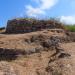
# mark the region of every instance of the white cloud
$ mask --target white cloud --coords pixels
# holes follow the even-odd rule
[[[54,6],[57,2],[59,0],[40,0],[41,2],[41,7],[39,8],[44,9],[49,9]]]
[[[75,16],[61,16],[60,19],[60,21],[65,23],[68,24],[75,24]]]
[[[45,15],[45,12],[38,8],[36,8],[36,9],[31,6],[27,6],[27,12],[26,12],[28,16],[35,17],[36,17],[41,14],[44,15]]]
[[[39,5],[36,7],[31,6],[33,5],[28,5],[24,7],[27,9],[27,12],[26,12],[28,16],[38,17],[36,16],[41,15],[45,15],[46,14],[46,10],[50,9],[59,1],[57,0],[34,0],[36,1],[32,0],[33,1]]]

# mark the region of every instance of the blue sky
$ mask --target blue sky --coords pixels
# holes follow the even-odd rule
[[[14,18],[20,17],[24,17],[26,15],[32,17],[39,17],[37,18],[43,17],[41,18],[46,17],[59,17],[61,21],[63,21],[70,24],[75,24],[75,0],[0,0],[0,27],[5,26],[6,26],[7,21]]]

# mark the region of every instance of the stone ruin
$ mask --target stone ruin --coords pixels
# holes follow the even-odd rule
[[[64,28],[62,24],[63,23],[58,22],[60,21],[52,20],[40,20],[32,19],[28,19],[24,18],[26,19],[18,19],[8,20],[6,29],[6,33],[26,33],[30,32],[39,31],[43,29],[53,29],[57,28],[64,29]]]

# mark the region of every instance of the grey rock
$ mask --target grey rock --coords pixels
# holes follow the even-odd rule
[[[43,47],[47,47],[47,48],[51,47],[52,43],[52,41],[50,40],[44,40],[46,41],[42,42]]]

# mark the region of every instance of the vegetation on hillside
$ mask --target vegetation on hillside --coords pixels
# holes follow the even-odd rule
[[[13,25],[18,26],[33,26],[34,24],[34,26],[38,25],[42,26],[40,25],[47,25],[45,24],[49,25],[48,24],[56,25],[56,28],[62,28],[72,32],[75,32],[75,25],[67,25],[62,22],[61,23],[59,18],[55,18],[43,19],[39,19],[35,18],[23,17],[25,18],[21,17],[23,18],[17,18],[10,20],[7,21],[9,22]],[[0,30],[0,32],[3,32],[5,29],[5,27],[1,27]],[[8,24],[8,23],[7,22],[7,24]]]
[[[65,25],[65,28],[70,31],[73,32],[75,32],[75,25]]]

